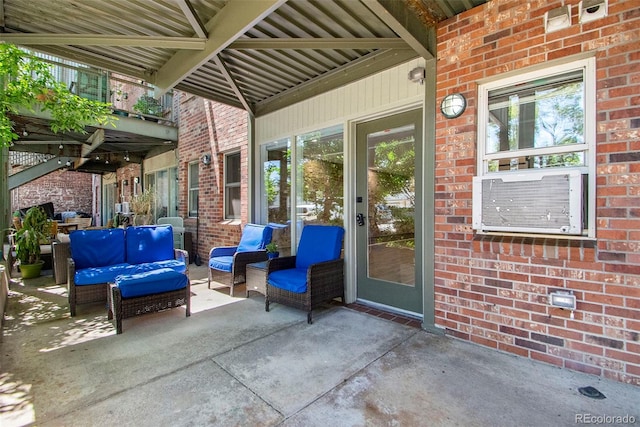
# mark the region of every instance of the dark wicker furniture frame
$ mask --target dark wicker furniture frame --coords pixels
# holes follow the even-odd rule
[[[55,283],[59,285],[67,282],[67,260],[70,256],[70,242],[52,242],[52,260],[53,266],[52,266]]]
[[[108,283],[104,283],[89,285],[76,286],[74,281],[75,275],[75,261],[69,256],[67,259],[67,277],[68,293],[70,313],[72,317],[76,315],[76,305],[97,302],[107,302]],[[174,249],[174,259],[184,259],[186,266],[185,274],[188,276],[188,254],[186,250],[178,249]]]
[[[226,272],[215,269],[209,267],[208,282],[208,288],[211,289],[211,281],[215,281],[222,284],[230,287],[230,296],[234,297],[234,287],[237,285],[246,283],[246,265],[263,261],[267,261],[268,257],[265,249],[258,251],[236,252],[233,257],[232,272]],[[210,250],[209,258],[211,258],[211,253],[215,248]]]
[[[307,323],[312,324],[312,310],[324,303],[340,297],[343,305],[345,301],[344,292],[344,260],[340,259],[313,264],[307,269],[307,289],[305,293],[297,293],[269,285],[268,280],[269,273],[279,270],[295,268],[295,256],[273,258],[268,262],[266,275],[267,281],[266,286],[265,309],[268,313],[270,303],[278,303],[307,311]]]
[[[190,281],[187,276],[187,284],[185,288],[174,291],[172,291],[123,299],[119,287],[112,283],[109,284],[108,301],[108,320],[113,320],[117,335],[122,333],[122,320],[126,318],[132,317],[144,314],[156,312],[185,305],[186,307],[186,317],[190,317]]]

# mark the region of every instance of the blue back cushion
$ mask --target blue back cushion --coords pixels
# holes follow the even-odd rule
[[[306,269],[311,265],[320,262],[335,260],[339,258],[341,252],[344,229],[339,226],[313,225],[306,225],[302,230],[301,238],[298,246],[298,250],[296,256],[296,269]]]
[[[128,227],[126,231],[126,262],[132,264],[136,264],[166,260],[174,258],[173,237],[173,228],[169,225],[152,225],[148,226],[136,226]]]
[[[124,263],[125,261],[125,229],[114,228],[112,229],[88,230],[80,230],[71,232],[70,237],[70,242],[71,256],[74,260],[76,269],[82,269],[92,267],[100,267]]]
[[[264,249],[267,244],[271,241],[272,233],[272,228],[263,225],[251,224],[246,224],[243,230],[241,238],[237,248],[237,252],[257,251]]]

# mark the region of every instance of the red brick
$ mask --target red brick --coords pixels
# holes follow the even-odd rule
[[[602,337],[615,347],[623,343],[628,354],[640,353],[640,348],[629,335],[618,336],[620,330],[639,330],[640,284],[632,278],[640,276],[640,254],[629,244],[640,240],[640,214],[633,214],[639,205],[640,185],[636,176],[640,169],[633,157],[640,149],[636,134],[640,124],[639,104],[640,80],[633,65],[640,60],[636,44],[631,42],[640,22],[640,12],[617,0],[610,0],[607,18],[548,34],[544,32],[543,17],[545,12],[560,5],[560,1],[523,4],[514,0],[503,0],[494,6],[501,19],[497,21],[496,14],[484,15],[489,6],[475,8],[445,22],[457,27],[455,33],[438,31],[438,55],[455,76],[455,81],[438,78],[437,91],[440,98],[457,86],[473,93],[477,81],[539,63],[534,57],[542,56],[547,60],[573,53],[594,53],[597,61],[597,176],[597,244],[584,240],[475,235],[472,243],[471,266],[464,274],[485,280],[480,282],[465,278],[473,286],[464,290],[467,299],[457,304],[480,303],[480,294],[490,310],[483,319],[517,331],[521,340],[533,333],[564,340],[565,349],[549,345],[550,356],[543,347],[532,349],[525,347],[535,340],[499,343],[497,348],[573,369],[608,376],[624,382],[640,381],[639,372],[620,375],[619,362],[626,356],[613,352],[604,358],[604,347],[586,342],[585,335]],[[440,224],[463,219],[468,227],[470,197],[468,188],[455,188],[457,177],[466,183],[475,170],[458,170],[474,166],[476,151],[468,145],[476,135],[474,116],[470,112],[462,120],[452,121],[436,115],[436,126],[444,137],[436,141],[436,155],[446,150],[447,155],[437,158],[456,163],[436,166],[436,176],[446,179],[447,186],[439,190],[446,194],[447,208],[437,222],[444,248],[463,249],[470,233],[451,228],[441,228]],[[570,320],[570,312],[550,307],[546,303],[549,290],[572,289],[578,300],[578,309]],[[466,328],[463,333],[470,333],[469,339],[487,340],[491,336],[485,328]],[[467,27],[472,25],[475,44],[469,48],[457,43],[459,37],[469,37]],[[459,265],[442,262],[442,272],[459,272]],[[456,140],[453,136],[473,135],[469,140]],[[466,256],[448,249],[446,255]],[[468,97],[477,103],[475,93]]]

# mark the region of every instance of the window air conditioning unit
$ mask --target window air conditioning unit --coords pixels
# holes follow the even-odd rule
[[[580,170],[539,170],[523,172],[506,172],[473,178],[473,229],[481,231],[518,232],[575,235],[582,235],[582,219],[583,179]]]
[[[129,202],[122,202],[122,209],[121,213],[125,214],[129,214],[130,212]]]
[[[115,212],[118,213],[122,213],[122,204],[120,203],[116,203],[115,206]]]

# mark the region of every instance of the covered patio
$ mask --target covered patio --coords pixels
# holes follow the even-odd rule
[[[433,335],[401,320],[392,321],[358,310],[358,306],[327,306],[318,312],[314,325],[307,325],[304,312],[274,304],[270,313],[264,312],[264,298],[260,295],[245,299],[242,289],[234,299],[228,296],[228,288],[207,289],[206,268],[192,266],[192,316],[186,319],[181,308],[124,320],[124,333],[117,336],[102,305],[84,306],[76,318],[70,318],[64,289],[47,276],[25,282],[18,280],[12,284],[0,358],[1,371],[0,423],[4,426],[103,426],[182,425],[221,426],[300,426],[569,425],[605,416],[608,424],[639,419],[640,388],[605,379],[565,370],[446,337]],[[581,395],[578,388],[592,385],[607,397],[600,401]]]
[[[627,1],[609,0],[608,15],[582,23],[577,0],[568,5],[477,0],[213,1],[137,1],[101,3],[62,1],[48,14],[29,0],[4,0],[0,39],[129,75],[158,87],[158,93],[173,88],[247,111],[249,184],[242,188],[250,221],[269,222],[260,205],[261,148],[288,137],[294,152],[299,137],[338,125],[344,138],[344,208],[347,301],[363,300],[357,244],[357,172],[364,163],[357,160],[358,126],[416,109],[421,118],[423,180],[417,194],[423,196],[416,267],[411,277],[419,287],[421,328],[370,316],[354,306],[327,306],[308,327],[302,312],[278,306],[265,314],[263,297],[237,298],[206,289],[206,272],[192,268],[194,314],[186,320],[181,309],[127,320],[119,337],[107,321],[104,307],[96,306],[69,319],[64,289],[44,283],[13,284],[1,357],[7,401],[1,406],[16,424],[61,425],[165,424],[198,425],[568,425],[583,422],[638,423],[639,388],[622,383],[638,384],[638,257],[633,244],[637,239],[637,109],[634,104],[637,79],[631,70],[637,63],[637,12]],[[545,76],[559,66],[585,70],[583,83],[595,109],[584,112],[588,156],[606,149],[588,162],[589,198],[580,201],[588,211],[583,234],[560,238],[540,232],[516,234],[476,231],[473,222],[473,180],[494,154],[479,155],[480,129],[487,126],[478,113],[490,107],[478,90],[478,81],[518,87],[505,81],[521,74]],[[438,111],[440,98],[461,91],[470,103],[462,116],[444,119]],[[569,28],[550,32],[546,20],[553,7],[569,13]],[[551,294],[560,291],[575,295],[576,312],[550,305]],[[579,394],[578,388],[590,385],[607,397],[599,401]],[[181,176],[186,178],[187,162],[200,163],[196,155],[181,161]],[[604,72],[611,73],[605,85],[595,78]],[[295,218],[295,202],[288,211]]]

